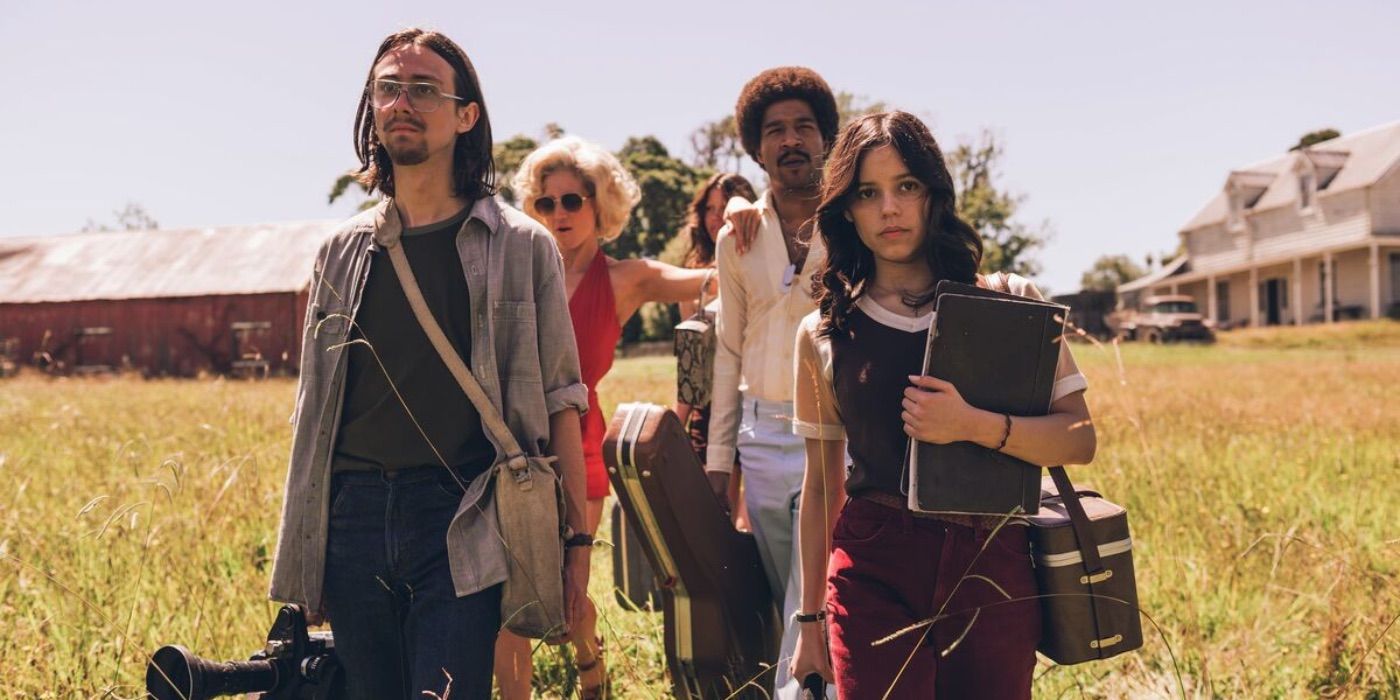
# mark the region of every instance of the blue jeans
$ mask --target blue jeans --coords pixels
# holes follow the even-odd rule
[[[324,590],[325,608],[334,632],[336,652],[346,673],[348,697],[353,700],[420,699],[427,690],[443,696],[450,676],[452,700],[490,697],[494,646],[500,623],[501,585],[459,599],[455,594],[446,551],[446,531],[464,492],[443,467],[427,467],[389,472],[341,472],[333,476]]]

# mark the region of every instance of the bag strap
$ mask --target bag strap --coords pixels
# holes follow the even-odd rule
[[[1097,544],[1092,532],[1089,519],[1080,500],[1080,495],[1073,486],[1065,469],[1061,466],[1051,466],[1048,470],[1067,512],[1081,554],[1085,572],[1090,575],[1102,572],[1103,566]]]
[[[705,309],[705,290],[717,274],[717,268],[710,267],[702,281],[697,299],[694,317],[703,316]]]
[[[414,314],[432,344],[479,414],[485,427],[506,453],[506,464],[518,481],[529,478],[528,462],[518,442],[510,431],[499,413],[443,332],[427,305],[400,241],[395,241],[390,245],[386,246],[394,269]]]
[[[1086,573],[1091,575],[1103,571],[1103,566],[1097,544],[1092,532],[1089,519],[1080,501],[1080,495],[1073,485],[1063,466],[1049,466],[1048,470],[1066,510],[1082,557],[1082,562]],[[986,278],[990,287],[996,291],[1011,293],[1008,274],[1002,272],[996,272]]]

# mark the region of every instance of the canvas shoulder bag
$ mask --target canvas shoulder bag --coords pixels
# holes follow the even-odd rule
[[[712,391],[714,360],[716,349],[715,313],[705,308],[704,291],[714,274],[713,269],[701,286],[696,313],[676,326],[674,332],[674,348],[677,361],[677,397],[680,402],[696,407],[705,406],[710,403]]]
[[[1033,562],[1042,611],[1042,636],[1037,650],[1060,665],[1070,665],[1110,657],[1140,648],[1142,637],[1128,520],[1126,509],[1103,498],[1097,491],[1076,490],[1063,466],[1048,467],[1051,484],[1042,483],[1039,512],[1027,517]],[[1002,272],[987,277],[988,288],[1011,294],[1008,276]]]
[[[505,544],[508,569],[502,592],[502,626],[515,634],[532,639],[556,638],[567,633],[563,584],[565,503],[562,485],[554,465],[555,457],[526,455],[500,415],[431,314],[399,241],[388,247],[389,256],[412,310],[427,336],[480,415],[484,427],[493,437],[503,453],[485,476],[492,481],[491,492],[495,501],[498,532]]]

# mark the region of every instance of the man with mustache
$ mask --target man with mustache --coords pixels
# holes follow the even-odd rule
[[[722,300],[717,320],[718,336],[706,470],[717,497],[727,504],[728,481],[737,450],[743,460],[744,499],[766,572],[785,623],[780,659],[775,661],[775,697],[795,698],[800,690],[786,670],[796,642],[797,625],[790,619],[799,604],[799,562],[794,536],[804,469],[804,441],[792,431],[794,338],[801,319],[813,310],[810,273],[824,254],[818,237],[813,235],[814,215],[819,202],[821,170],[825,154],[834,140],[839,121],[835,98],[825,81],[813,71],[802,67],[782,67],[765,70],[745,85],[735,107],[743,148],[768,174],[770,190],[758,201],[759,232],[742,256],[738,239],[728,227],[720,232],[716,252]]]
[[[462,48],[440,33],[408,28],[384,39],[370,69],[356,114],[355,135],[361,182],[385,195],[383,202],[338,227],[320,249],[310,287],[282,522],[270,597],[305,606],[314,624],[329,619],[351,700],[404,700],[426,696],[489,699],[507,558],[490,498],[479,496],[502,448],[419,324],[388,253],[401,247],[431,314],[527,455],[555,454],[568,498],[567,524],[580,534],[566,540],[565,615],[576,620],[587,586],[590,536],[584,527],[584,471],[579,416],[588,406],[565,296],[561,256],[548,230],[495,198],[490,124],[476,72]]]

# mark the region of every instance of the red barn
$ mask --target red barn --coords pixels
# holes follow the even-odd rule
[[[64,373],[130,369],[148,376],[191,376],[203,372],[264,374],[294,373],[298,367],[300,332],[315,253],[334,225],[328,221],[167,231],[100,232],[41,237],[0,238],[0,349],[19,365],[36,365]]]

